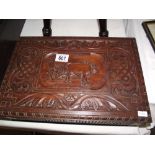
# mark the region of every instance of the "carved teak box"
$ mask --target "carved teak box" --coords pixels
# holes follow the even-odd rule
[[[39,121],[48,122],[69,123],[92,124],[127,125],[143,125],[151,122],[151,116],[147,96],[135,39],[129,38],[113,38],[81,37],[22,37],[17,43],[4,77],[3,81],[0,88],[0,119]]]

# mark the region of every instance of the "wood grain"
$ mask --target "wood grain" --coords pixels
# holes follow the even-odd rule
[[[101,124],[122,125],[143,125],[151,122],[151,116],[146,91],[136,44],[135,39],[129,38],[108,38],[86,37],[23,37],[18,42],[12,56],[0,89],[0,118],[3,119],[20,120],[39,121],[65,123]],[[56,62],[55,60],[56,54],[69,54],[69,58],[68,62]],[[148,114],[147,118],[138,116],[138,111],[146,111]]]

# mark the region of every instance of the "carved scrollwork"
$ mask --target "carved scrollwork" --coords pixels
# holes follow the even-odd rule
[[[67,50],[75,50],[90,49],[90,50],[93,49],[103,49],[104,46],[105,48],[106,42],[107,41],[100,41],[81,39],[83,40],[78,39],[80,40],[72,40],[74,39],[70,40],[69,39],[67,40],[68,39],[63,40],[65,39],[59,40],[61,39],[57,40],[53,39],[55,40],[50,39],[52,40],[41,40],[40,38],[40,40],[36,42],[35,39],[33,43],[36,44],[38,43],[44,45],[46,47],[53,48],[51,49]]]
[[[109,68],[110,72],[110,76],[112,85],[112,94],[116,96],[120,95],[123,96],[128,96],[128,97],[133,95],[133,94],[137,92],[136,84],[137,82],[135,78],[136,71],[133,62],[130,58],[130,53],[124,50],[119,48],[120,49],[115,49],[111,50],[110,62],[110,66]]]
[[[38,107],[55,109],[60,110],[78,110],[83,111],[87,110],[98,111],[117,111],[128,110],[128,108],[120,102],[113,98],[108,96],[91,96],[83,94],[54,94],[56,95],[41,93],[43,94],[38,93],[36,94],[30,95],[19,101],[18,102],[15,106],[25,107],[36,108]]]
[[[12,68],[12,70],[8,80],[7,84],[13,91],[18,92],[28,92],[32,90],[33,86],[34,76],[37,72],[38,65],[38,57],[40,56],[39,49],[30,47],[26,47],[28,48],[25,48],[20,51],[20,49],[19,48],[19,52],[16,56],[14,60],[15,62],[14,68]],[[33,62],[32,60],[33,58]]]

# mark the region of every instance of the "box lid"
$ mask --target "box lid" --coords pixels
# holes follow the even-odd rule
[[[131,38],[108,38],[86,37],[22,37],[17,43],[0,88],[0,118],[3,119],[19,120],[40,121],[71,123],[98,124],[127,125],[143,125],[151,122],[151,116],[146,91],[141,67],[135,39]]]

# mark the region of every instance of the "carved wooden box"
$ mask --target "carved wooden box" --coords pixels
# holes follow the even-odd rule
[[[126,125],[143,125],[151,122],[151,117],[141,67],[135,40],[131,38],[112,38],[80,37],[23,37],[18,41],[7,69],[0,89],[0,119],[38,121],[66,123],[95,124]],[[64,54],[69,56],[68,61],[64,62],[56,60],[57,54]]]

